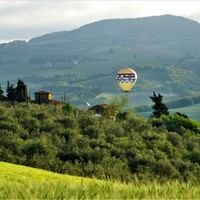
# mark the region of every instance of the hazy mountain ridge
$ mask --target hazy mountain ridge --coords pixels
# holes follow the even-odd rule
[[[106,37],[114,38],[121,37],[140,37],[145,35],[154,36],[164,35],[167,36],[177,36],[182,37],[186,36],[195,37],[200,39],[200,24],[197,22],[183,17],[168,15],[161,16],[157,16],[140,18],[130,19],[132,18],[122,19],[109,19],[91,23],[83,26],[77,29],[71,31],[67,31],[57,32],[45,35],[40,37],[34,38],[28,42],[33,43],[39,41],[43,41],[45,40],[51,42],[56,38],[67,41],[68,38],[81,37],[81,39],[85,39],[96,36],[101,37],[105,36]]]

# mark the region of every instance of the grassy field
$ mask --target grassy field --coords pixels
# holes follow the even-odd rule
[[[170,113],[178,112],[185,113],[187,115],[188,115],[189,118],[200,122],[200,115],[199,111],[200,107],[200,104],[197,104],[193,105],[181,108],[173,109],[170,110]]]
[[[160,184],[157,182],[152,182],[140,183],[137,179],[132,183],[128,184],[110,181],[102,181],[94,179],[90,179],[66,175],[62,175],[38,169],[32,168],[1,162],[0,163],[0,171],[1,175],[0,184],[0,199],[199,199],[200,195],[199,184],[192,182],[183,183],[176,181]]]
[[[200,122],[200,114],[199,112],[200,104],[196,104],[194,105],[193,105],[185,107],[173,109],[169,109],[170,114],[173,114],[174,112],[178,112],[186,114],[190,119],[195,120],[199,122]],[[144,112],[142,113],[138,113],[139,116],[142,116],[146,118],[150,118],[148,117],[153,113],[151,112]]]

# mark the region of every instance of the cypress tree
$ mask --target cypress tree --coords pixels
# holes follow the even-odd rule
[[[29,100],[29,98],[27,94],[27,87],[22,80],[19,79],[17,85],[16,89],[12,84],[11,86],[8,80],[7,87],[6,91],[7,93],[7,100],[10,101],[25,102]]]
[[[17,84],[16,91],[16,100],[19,102],[24,102],[28,100],[27,89],[27,87],[23,81],[19,79]]]
[[[7,96],[7,100],[10,101],[16,101],[16,90],[12,84],[11,86],[8,80],[7,85],[7,90],[6,88]]]
[[[158,118],[163,114],[164,115],[169,115],[168,107],[162,102],[163,100],[163,96],[159,94],[157,95],[156,96],[155,92],[153,92],[153,96],[151,96],[149,97],[153,100],[151,101],[155,103],[154,104],[152,107],[153,111],[154,109],[152,116]]]

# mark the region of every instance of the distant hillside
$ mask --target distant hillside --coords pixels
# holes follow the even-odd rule
[[[5,89],[7,80],[14,81],[19,78],[27,82],[29,89],[32,93],[39,89],[48,89],[53,92],[55,98],[61,99],[64,93],[67,93],[68,99],[74,104],[82,106],[86,105],[85,101],[91,101],[93,104],[106,102],[107,98],[104,94],[108,96],[116,95],[121,93],[115,81],[115,75],[119,69],[128,66],[135,69],[138,73],[138,81],[132,93],[129,95],[132,102],[136,105],[142,104],[149,100],[148,97],[154,91],[163,93],[168,98],[176,98],[187,95],[192,95],[199,92],[200,74],[200,23],[180,16],[166,15],[162,16],[158,16],[130,19],[109,19],[100,21],[85,25],[77,29],[70,31],[64,31],[47,34],[39,37],[34,38],[29,41],[16,41],[0,45],[0,83]]]
[[[90,39],[93,38],[98,38],[98,40],[104,39],[107,41],[115,39],[119,39],[127,38],[131,39],[138,38],[148,38],[152,40],[153,38],[157,39],[165,37],[168,38],[181,39],[185,39],[190,37],[192,39],[200,39],[200,27],[199,23],[183,17],[170,15],[165,15],[161,16],[157,16],[140,18],[132,19],[109,19],[96,22],[89,24],[83,26],[78,29],[71,31],[66,31],[48,34],[40,37],[34,38],[28,42],[32,43],[32,44],[40,42],[46,42],[50,43],[54,42],[58,42],[58,39],[67,42],[71,39],[77,40],[81,39],[82,40],[87,39],[91,40],[90,43],[95,42]]]
[[[170,114],[172,114],[176,112],[185,113],[190,119],[195,120],[199,122],[200,122],[200,117],[199,112],[200,104],[194,104],[196,105],[186,106],[184,108],[184,106],[180,108],[169,109]],[[146,118],[149,118],[153,111],[151,108],[151,111],[136,113],[140,116],[142,116]]]

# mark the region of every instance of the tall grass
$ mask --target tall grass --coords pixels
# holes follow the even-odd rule
[[[136,179],[133,183],[128,184],[110,181],[102,181],[94,179],[88,179],[84,178],[58,174],[37,169],[31,168],[0,162],[0,171],[1,175],[0,184],[0,199],[148,199],[200,199],[200,192],[199,185],[192,182],[177,182],[179,181],[168,182],[161,184],[157,182],[152,182],[142,183]]]

